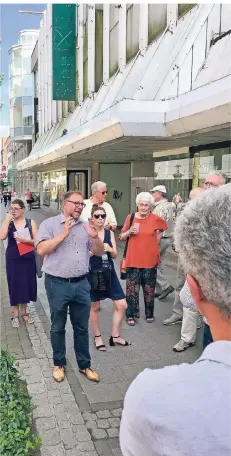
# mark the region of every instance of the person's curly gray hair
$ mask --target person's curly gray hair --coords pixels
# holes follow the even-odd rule
[[[176,248],[179,253],[185,272],[193,276],[197,281],[205,298],[216,306],[222,314],[229,318],[231,317],[231,212],[231,185],[227,184],[222,187],[205,191],[187,205],[182,213],[177,220],[175,230],[175,242]]]
[[[137,205],[142,201],[147,203],[151,205],[150,206],[154,205],[154,200],[152,196],[149,192],[142,192],[138,194],[136,198],[136,205]]]
[[[91,191],[92,195],[96,193],[99,189],[100,186],[105,186],[105,187],[107,186],[106,183],[105,183],[101,181],[96,181],[98,182],[94,182],[91,186]]]

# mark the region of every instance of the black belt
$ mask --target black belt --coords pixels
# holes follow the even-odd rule
[[[169,237],[162,237],[162,239],[169,239]]]
[[[52,279],[58,280],[64,282],[75,283],[86,278],[86,274],[82,276],[70,278],[64,278],[55,276],[48,274],[46,274],[46,276]]]

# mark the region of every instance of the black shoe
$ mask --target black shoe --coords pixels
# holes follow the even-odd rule
[[[160,300],[162,300],[166,298],[169,294],[173,293],[174,289],[172,286],[170,286],[160,294],[159,299]]]

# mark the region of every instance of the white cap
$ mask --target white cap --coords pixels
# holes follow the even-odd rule
[[[167,194],[167,191],[165,186],[163,185],[157,185],[157,186],[150,190],[150,192],[154,192],[157,191],[162,193]]]

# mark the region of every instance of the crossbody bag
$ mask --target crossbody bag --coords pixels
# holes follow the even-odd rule
[[[128,246],[129,240],[130,238],[128,237],[125,244],[124,252],[123,257],[120,263],[120,276],[121,280],[126,280],[127,271],[126,270],[126,257]],[[135,217],[135,213],[132,213],[130,218],[129,229],[131,228],[133,222]]]

